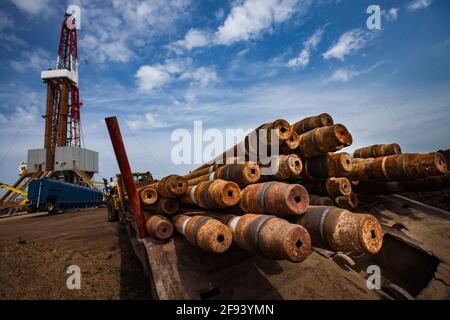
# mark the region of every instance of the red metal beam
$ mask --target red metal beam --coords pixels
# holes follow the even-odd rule
[[[129,200],[131,204],[131,208],[138,228],[139,236],[142,239],[146,237],[145,219],[140,206],[140,202],[136,188],[134,183],[132,174],[127,155],[121,134],[119,125],[116,116],[105,118],[105,120],[116,157],[121,174]]]

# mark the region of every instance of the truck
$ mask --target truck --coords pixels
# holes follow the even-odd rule
[[[30,184],[28,188],[28,196],[30,209],[32,212],[39,211],[45,211],[52,212],[62,210],[66,210],[88,208],[99,206],[103,203],[103,196],[101,192],[97,190],[49,178],[34,179]]]

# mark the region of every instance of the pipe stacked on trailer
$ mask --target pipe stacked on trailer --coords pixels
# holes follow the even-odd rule
[[[140,188],[138,192],[143,210],[153,215],[147,220],[147,233],[159,239],[164,238],[169,229],[163,227],[171,223],[176,231],[192,245],[201,250],[214,253],[222,253],[228,250],[233,242],[240,248],[269,259],[282,259],[301,263],[311,252],[311,245],[337,251],[375,254],[381,249],[383,235],[381,227],[375,217],[369,214],[352,213],[359,205],[358,193],[384,193],[415,190],[428,190],[445,187],[449,184],[446,159],[440,154],[402,154],[399,144],[369,146],[356,150],[353,157],[340,149],[352,145],[353,137],[344,125],[335,123],[329,114],[325,113],[298,121],[291,126],[286,120],[280,119],[262,125],[246,136],[243,141],[184,176],[171,175],[157,182]],[[273,147],[278,145],[280,153],[273,153]]]

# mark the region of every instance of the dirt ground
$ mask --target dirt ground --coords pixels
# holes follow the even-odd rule
[[[115,223],[107,223],[106,218],[106,208],[101,208],[50,215],[40,213],[0,219],[0,299],[150,299],[151,295],[148,282],[128,240],[126,229]],[[81,290],[68,290],[66,283],[69,276],[66,272],[69,265],[78,265],[81,271]]]

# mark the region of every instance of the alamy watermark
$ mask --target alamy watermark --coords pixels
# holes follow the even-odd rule
[[[278,161],[271,161],[280,154],[280,145],[278,129],[258,129],[254,130],[236,129],[226,129],[223,131],[214,128],[203,130],[202,121],[194,121],[194,125],[193,132],[180,128],[173,131],[171,135],[171,141],[176,143],[171,150],[171,159],[173,163],[177,165],[184,164],[196,164],[200,165],[205,163],[216,164],[243,164],[246,162],[254,162],[261,165],[261,175],[269,175],[276,174],[278,170]],[[231,147],[224,152],[226,146]]]
[[[71,275],[66,279],[66,285],[69,290],[72,290],[77,289],[77,290],[81,289],[81,270],[79,266],[75,265],[71,265],[67,268],[66,273]]]
[[[377,265],[369,265],[367,268],[366,273],[369,275],[366,281],[366,285],[369,290],[373,290],[377,289],[377,290],[381,289],[381,270],[379,266]]]

